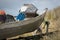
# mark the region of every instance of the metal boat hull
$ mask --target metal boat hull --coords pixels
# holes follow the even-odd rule
[[[38,16],[29,20],[25,20],[24,22],[24,20],[22,21],[9,23],[5,23],[0,25],[0,39],[8,38],[11,37],[15,36],[26,33],[31,32],[38,28],[43,21],[45,14],[44,14],[40,16]]]

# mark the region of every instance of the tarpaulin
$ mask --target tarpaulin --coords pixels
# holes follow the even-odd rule
[[[20,21],[20,20],[24,20],[25,16],[25,13],[21,12],[20,12],[18,16],[15,18]]]

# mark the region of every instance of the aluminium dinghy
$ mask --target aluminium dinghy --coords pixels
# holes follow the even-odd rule
[[[0,27],[0,39],[8,38],[11,37],[15,36],[26,33],[31,32],[35,30],[40,26],[44,19],[45,13],[42,15],[38,16],[34,18],[28,19],[30,20],[25,20],[17,22],[13,22],[1,24]]]

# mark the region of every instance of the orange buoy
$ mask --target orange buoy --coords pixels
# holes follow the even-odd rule
[[[5,11],[4,10],[0,10],[0,15],[5,15]]]

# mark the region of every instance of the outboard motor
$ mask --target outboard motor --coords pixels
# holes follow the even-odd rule
[[[15,21],[14,17],[11,15],[7,14],[6,17],[6,22],[10,22]]]

